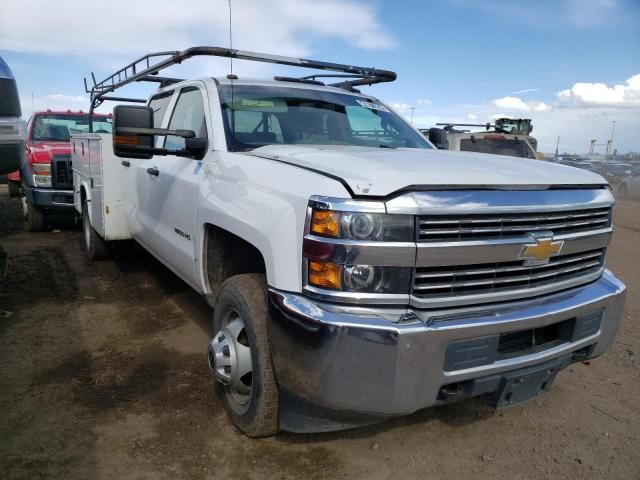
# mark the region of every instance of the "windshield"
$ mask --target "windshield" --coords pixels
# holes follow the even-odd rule
[[[69,141],[72,134],[86,133],[89,132],[89,119],[88,114],[71,115],[39,114],[35,118],[32,130],[31,141]],[[93,131],[96,133],[111,133],[112,129],[111,118],[93,116]]]
[[[428,142],[395,114],[377,100],[345,94],[317,90],[262,86],[234,86],[232,95],[231,86],[226,85],[219,88],[229,151],[245,151],[272,144],[304,145],[347,145],[383,148],[432,148]]]

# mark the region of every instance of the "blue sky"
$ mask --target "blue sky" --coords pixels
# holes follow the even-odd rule
[[[570,0],[515,2],[484,0],[399,1],[326,0],[233,0],[234,48],[253,50],[392,69],[400,75],[395,83],[371,87],[372,94],[393,105],[398,112],[408,117],[413,106],[415,126],[430,127],[437,121],[484,122],[500,114],[534,118],[534,132],[543,151],[552,151],[560,135],[560,150],[586,152],[590,138],[606,140],[611,132],[612,120],[616,121],[615,146],[621,151],[640,150],[640,4],[637,0]],[[168,4],[147,0],[111,0],[109,10],[95,2],[62,0],[53,3],[40,0],[3,0],[0,17],[0,55],[8,62],[18,80],[25,112],[45,107],[86,109],[88,105],[81,79],[92,70],[100,77],[148,51],[180,49],[199,44],[228,45],[227,0],[181,0],[179,10],[160,7]],[[228,74],[228,62],[200,60],[171,72],[181,77]],[[240,76],[262,77],[282,73],[278,67],[237,62],[235,69]],[[150,90],[136,86],[129,92],[146,96]]]

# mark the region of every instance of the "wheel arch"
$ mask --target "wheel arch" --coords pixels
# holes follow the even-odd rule
[[[92,199],[91,196],[91,189],[87,185],[85,181],[83,181],[80,186],[80,199],[79,210],[78,212],[81,216],[82,212],[83,206],[85,202],[90,203]],[[89,219],[92,220],[92,210],[89,205],[87,205],[88,211]]]
[[[214,306],[221,287],[225,280],[239,274],[256,273],[265,274],[269,282],[269,274],[264,252],[253,243],[228,230],[211,223],[206,223],[203,227],[203,232],[201,264],[205,295],[209,303]]]

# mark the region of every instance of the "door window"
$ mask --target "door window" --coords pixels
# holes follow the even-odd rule
[[[201,91],[196,87],[189,87],[182,90],[176,104],[169,124],[167,129],[174,130],[193,130],[198,138],[207,138],[207,132],[204,111],[204,106]],[[184,138],[173,136],[167,136],[165,143],[165,148],[172,150],[184,149]]]
[[[162,128],[162,121],[171,99],[174,91],[170,91],[158,95],[152,98],[149,103],[149,107],[153,109],[154,127],[157,128]]]

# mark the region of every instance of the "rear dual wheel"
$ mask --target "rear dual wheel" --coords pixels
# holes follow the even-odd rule
[[[103,238],[99,236],[99,235],[91,225],[88,209],[88,205],[85,199],[82,206],[83,242],[84,251],[88,259],[92,261],[107,258],[108,254],[107,245]]]
[[[215,309],[213,324],[215,334],[209,345],[208,354],[209,365],[218,381],[223,385],[225,407],[234,424],[249,437],[264,437],[278,432],[278,390],[273,369],[267,327],[266,281],[263,274],[241,274],[228,279],[222,286]]]

